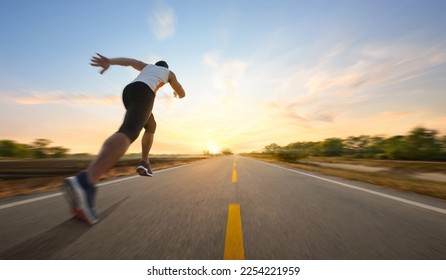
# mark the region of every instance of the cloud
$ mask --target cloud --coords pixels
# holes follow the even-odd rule
[[[203,57],[203,64],[209,68],[212,72],[212,82],[215,88],[223,91],[227,94],[233,94],[236,88],[243,79],[247,68],[249,64],[246,60],[237,59],[222,61],[219,51],[211,51],[213,52],[206,53]]]
[[[177,20],[175,12],[173,8],[163,5],[158,7],[150,14],[149,19],[149,25],[150,29],[153,33],[158,41],[162,41],[167,39],[171,37],[175,34],[177,24]]]
[[[409,41],[399,41],[386,44],[373,44],[367,45],[358,50],[357,59],[362,63],[351,69],[350,73],[353,71],[359,72],[365,84],[369,85],[376,84],[385,84],[395,82],[400,82],[414,79],[420,76],[426,70],[446,62],[446,45],[444,42],[429,46]]]
[[[299,46],[286,51],[273,47],[253,52],[240,58],[226,57],[221,50],[213,50],[202,55],[202,64],[205,70],[206,88],[218,94],[206,95],[199,122],[193,114],[182,119],[183,123],[178,127],[193,127],[196,139],[213,139],[230,144],[231,148],[246,150],[277,142],[284,144],[299,140],[319,140],[331,137],[346,137],[359,134],[404,133],[418,124],[433,124],[433,128],[443,128],[444,114],[440,113],[424,114],[421,108],[429,108],[430,104],[414,104],[422,93],[427,98],[435,96],[436,92],[428,92],[423,84],[423,79],[445,61],[446,44],[437,43],[429,46],[422,42],[399,39],[391,41],[376,43],[345,40],[337,44],[326,44],[315,50]]]
[[[220,55],[219,51],[214,51],[204,54],[203,59],[203,61],[204,65],[212,69],[217,69],[219,65],[218,60]]]
[[[395,41],[375,43],[367,43],[360,45],[355,45],[347,42],[342,42],[334,46],[319,50],[315,53],[310,53],[307,58],[301,60],[289,68],[288,72],[281,72],[280,83],[277,88],[281,92],[291,91],[297,87],[301,87],[300,92],[294,92],[309,96],[342,96],[361,93],[361,90],[397,83],[403,84],[421,78],[429,69],[446,63],[446,42],[441,42],[431,45],[426,45],[422,43],[405,39],[395,40]]]
[[[340,113],[332,108],[339,108],[347,105],[345,104],[335,104],[338,106],[333,106],[333,104],[329,102],[325,103],[315,103],[308,100],[278,100],[276,101],[271,101],[261,102],[263,107],[263,111],[269,114],[271,119],[282,119],[294,126],[308,128],[319,123],[334,123]]]
[[[437,67],[446,63],[446,42],[440,42],[430,45],[406,39],[401,39],[388,42],[356,44],[347,41],[339,43],[333,47],[329,46],[322,48],[315,53],[308,52],[306,56],[287,64],[278,63],[267,66],[271,69],[262,83],[267,86],[266,80],[270,81],[271,86],[265,90],[269,95],[264,97],[268,108],[275,116],[291,120],[300,127],[309,126],[315,121],[327,123],[335,123],[342,120],[338,118],[347,112],[357,111],[358,105],[363,105],[370,102],[380,102],[377,96],[384,94],[388,97],[406,92],[412,92],[412,97],[417,95],[415,83],[430,73]],[[383,112],[388,116],[402,116],[401,105],[396,103],[391,109],[384,101],[388,99],[382,99],[382,106],[376,105],[377,110],[381,107],[396,112]],[[260,69],[263,65],[253,63],[251,69]],[[288,57],[287,52],[276,57],[281,61],[281,57]],[[427,94],[423,89],[422,93]]]
[[[36,92],[29,94],[16,96],[8,95],[5,99],[10,102],[23,105],[30,105],[53,104],[75,104],[79,105],[92,104],[104,106],[112,106],[116,105],[120,103],[120,96],[115,95],[97,96],[93,96],[81,93],[75,94],[69,94],[61,92],[57,92],[41,93]]]

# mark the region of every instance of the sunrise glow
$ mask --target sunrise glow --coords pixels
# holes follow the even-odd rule
[[[183,154],[208,152],[216,155],[228,148],[237,153],[257,151],[272,143],[283,145],[300,141],[319,141],[327,138],[366,135],[403,135],[418,125],[436,130],[441,134],[446,134],[446,104],[444,79],[446,72],[445,1],[278,1],[263,1],[253,10],[252,1],[202,1],[199,6],[173,0],[159,7],[152,1],[139,1],[138,6],[125,4],[107,4],[107,13],[91,15],[89,11],[102,10],[103,4],[93,1],[88,6],[73,4],[68,11],[62,2],[21,5],[11,1],[1,7],[7,12],[0,18],[2,45],[0,56],[0,139],[10,139],[28,144],[38,138],[50,139],[54,145],[68,148],[71,153],[97,153],[105,139],[119,129],[125,112],[121,97],[122,89],[139,74],[132,68],[114,66],[103,75],[89,65],[89,58],[97,52],[109,57],[128,57],[151,63],[165,59],[187,93],[184,99],[174,98],[170,85],[166,84],[157,93],[153,113],[158,124],[151,154],[179,153]],[[141,153],[141,134],[127,152]],[[97,22],[107,22],[98,34]]]

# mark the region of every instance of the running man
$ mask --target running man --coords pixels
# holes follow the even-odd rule
[[[166,83],[169,83],[174,91],[174,97],[185,98],[185,92],[174,73],[168,69],[168,64],[164,61],[159,61],[154,65],[128,58],[108,58],[98,54],[91,59],[91,65],[95,67],[101,67],[100,74],[104,73],[111,65],[130,66],[139,71],[139,75],[129,84],[124,88],[122,96],[126,112],[124,120],[119,130],[108,138],[103,144],[99,154],[86,170],[80,172],[75,176],[69,177],[64,180],[62,188],[64,192],[73,216],[77,217],[89,224],[94,224],[98,219],[95,209],[96,184],[105,172],[124,155],[131,143],[135,141],[144,127],[145,131],[142,140],[142,157],[136,171],[142,176],[153,176],[148,159],[148,155],[153,142],[156,125],[152,112],[156,91]]]

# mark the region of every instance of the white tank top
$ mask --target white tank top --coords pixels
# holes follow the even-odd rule
[[[146,65],[139,74],[132,82],[136,82],[138,81],[142,82],[146,84],[151,88],[154,93],[156,93],[158,89],[168,82],[168,79],[170,71],[168,68],[163,67],[151,64]]]

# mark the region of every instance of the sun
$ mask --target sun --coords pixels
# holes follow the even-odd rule
[[[213,154],[217,154],[221,153],[221,150],[219,146],[217,146],[219,145],[215,143],[211,143],[208,148],[209,152],[209,153]]]

